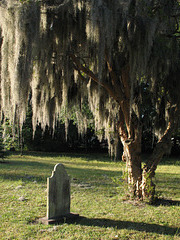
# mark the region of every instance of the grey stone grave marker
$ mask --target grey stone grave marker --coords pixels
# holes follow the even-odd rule
[[[56,164],[54,168],[54,170],[51,177],[47,178],[47,215],[45,218],[41,218],[40,221],[41,222],[46,224],[55,223],[59,222],[65,219],[73,219],[78,217],[80,215],[76,214],[70,213],[70,180],[68,175],[63,165],[64,164]]]

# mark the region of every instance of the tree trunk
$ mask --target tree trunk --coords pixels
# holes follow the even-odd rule
[[[155,200],[155,187],[156,187],[153,181],[153,177],[155,176],[155,172],[159,163],[165,154],[170,154],[172,143],[171,145],[171,140],[172,134],[176,128],[177,124],[177,118],[176,114],[177,108],[170,117],[170,120],[168,125],[167,128],[162,136],[159,140],[155,147],[153,152],[149,158],[147,162],[143,168],[142,177],[142,182],[141,186],[142,192],[142,197],[143,199],[147,199],[152,202]]]
[[[177,117],[179,113],[180,106],[172,105],[169,115],[169,123],[168,127],[161,138],[158,142],[151,157],[148,160],[147,164],[142,169],[141,162],[142,164],[141,155],[141,144],[142,132],[140,107],[141,105],[141,92],[136,85],[131,85],[129,73],[130,69],[128,64],[123,67],[121,72],[121,76],[120,78],[116,75],[116,71],[114,70],[110,61],[107,53],[105,53],[105,58],[110,76],[111,76],[111,84],[107,81],[99,81],[98,77],[84,64],[82,64],[77,57],[73,54],[70,56],[81,79],[85,80],[84,75],[83,77],[82,72],[88,76],[95,82],[105,89],[109,95],[119,104],[119,122],[117,127],[118,129],[119,137],[121,140],[123,147],[123,151],[122,160],[126,162],[127,182],[129,187],[129,191],[132,197],[137,197],[142,200],[147,198],[153,201],[155,194],[155,185],[152,180],[155,174],[155,171],[159,162],[170,147],[171,137],[173,129],[174,131],[175,122],[177,122]]]
[[[126,160],[126,164],[127,180],[130,196],[134,198],[141,198],[141,191],[140,187],[142,178],[141,157],[139,153],[139,147],[140,147],[138,142],[132,142],[128,144],[126,143],[125,142],[124,149],[123,158],[127,159]]]
[[[155,185],[153,181],[153,176],[154,178],[157,166],[165,154],[169,154],[171,149],[171,137],[177,126],[178,120],[178,105],[170,110],[168,126],[159,140],[156,145],[153,152],[145,165],[142,170],[141,161],[142,161],[141,156],[141,139],[142,135],[141,126],[140,122],[138,121],[138,117],[134,116],[131,120],[131,124],[126,128],[123,120],[119,124],[119,133],[124,149],[122,160],[126,161],[127,181],[131,195],[131,196],[136,197],[143,200],[154,201],[155,197]],[[120,111],[121,120],[124,115]],[[129,129],[129,132],[126,130]]]
[[[128,132],[125,128],[125,124],[121,121],[119,125],[119,133],[121,141],[123,145],[123,151],[122,160],[126,162],[126,173],[127,175],[126,180],[128,185],[130,196],[133,198],[141,198],[142,194],[141,187],[140,189],[142,178],[141,155],[141,139],[142,135],[141,126],[139,122],[137,121],[138,119],[136,117],[136,121],[132,121],[134,120],[132,119],[131,123],[128,127],[130,131]],[[122,120],[122,115],[121,114],[121,118]]]

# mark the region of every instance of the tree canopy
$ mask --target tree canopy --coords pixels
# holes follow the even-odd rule
[[[21,127],[25,119],[28,102],[32,104],[34,130],[38,121],[45,130],[46,125],[54,127],[62,108],[71,108],[75,103],[81,109],[84,99],[88,99],[91,109],[94,114],[96,129],[105,129],[105,136],[109,141],[110,151],[114,151],[111,142],[120,137],[124,147],[123,157],[126,161],[134,159],[137,176],[133,177],[133,169],[128,172],[131,176],[129,181],[133,184],[138,181],[141,170],[139,156],[141,149],[141,137],[143,112],[142,89],[142,84],[146,84],[151,97],[148,101],[154,106],[154,116],[152,124],[159,139],[159,143],[165,143],[164,138],[169,140],[171,136],[166,133],[174,131],[179,115],[179,106],[180,102],[179,91],[180,87],[179,78],[179,0],[119,0],[115,1],[109,0],[75,0],[19,1],[3,0],[0,5],[1,63],[1,113],[10,118],[12,122],[19,121]],[[156,150],[156,155],[161,156],[170,148],[167,143],[160,155]],[[85,118],[79,118],[84,127],[80,129],[85,131],[87,122]],[[152,169],[152,160],[146,169]],[[134,151],[136,156],[131,157]]]

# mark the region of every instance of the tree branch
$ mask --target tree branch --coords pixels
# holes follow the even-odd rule
[[[122,87],[119,86],[119,84],[117,76],[115,72],[114,72],[112,67],[107,56],[107,54],[105,54],[106,63],[107,63],[108,70],[110,74],[112,82],[113,87],[114,85],[115,90],[120,97],[120,101],[125,101],[125,97],[123,91],[122,92]]]
[[[108,69],[111,77],[112,83],[118,96],[119,96],[120,102],[119,102],[121,109],[121,116],[123,113],[123,117],[127,128],[127,130],[130,138],[131,136],[131,129],[129,120],[130,118],[129,114],[130,106],[130,87],[128,82],[129,76],[129,68],[125,67],[126,68],[123,68],[121,76],[121,84],[118,80],[117,76],[112,67],[109,61],[107,54],[105,56]]]
[[[148,160],[147,164],[143,167],[147,174],[148,173],[153,176],[155,173],[155,171],[164,154],[169,153],[169,152],[171,148],[171,138],[172,134],[176,128],[177,127],[178,119],[178,113],[177,115],[178,109],[178,105],[176,108],[171,110],[171,113],[170,120],[166,129],[163,135],[159,140],[152,154]]]
[[[73,54],[70,54],[70,56],[77,69],[79,74],[81,78],[86,79],[82,76],[81,71],[91,78],[91,79],[99,85],[103,87],[115,101],[119,102],[120,100],[116,93],[109,84],[102,81],[99,81],[98,77],[86,66],[85,66],[82,64],[80,62],[78,58],[78,57]]]

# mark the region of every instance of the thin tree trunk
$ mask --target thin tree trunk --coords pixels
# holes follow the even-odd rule
[[[118,141],[114,144],[116,144],[115,149],[115,155],[114,160],[116,161],[120,161],[121,160],[122,150],[122,144],[120,139],[118,135],[117,140]]]
[[[23,156],[23,137],[22,130],[21,128],[20,135],[20,148],[21,156]]]
[[[163,135],[159,140],[155,147],[153,152],[149,158],[147,162],[143,168],[142,177],[142,185],[141,183],[142,195],[143,199],[147,199],[152,202],[155,200],[155,184],[153,181],[153,177],[155,176],[155,172],[159,163],[162,159],[165,154],[170,154],[172,144],[171,143],[171,138],[173,133],[176,128],[178,120],[177,119],[176,112],[177,108],[170,117],[171,120],[170,120],[166,130],[165,131]]]

